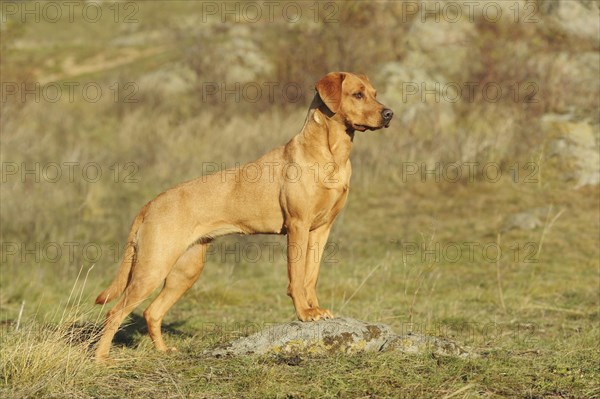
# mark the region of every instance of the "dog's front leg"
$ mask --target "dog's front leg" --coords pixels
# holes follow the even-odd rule
[[[332,224],[328,224],[319,227],[315,230],[310,232],[308,238],[308,250],[306,260],[305,288],[308,303],[311,308],[317,310],[322,318],[334,318],[333,314],[327,309],[320,308],[317,297],[316,288],[323,254]]]
[[[290,223],[287,230],[287,237],[288,247],[287,251],[288,257],[288,294],[292,299],[298,319],[302,321],[307,321],[318,320],[324,316],[317,309],[310,308],[306,294],[305,285],[305,275],[306,259],[308,248],[309,227],[302,223]]]

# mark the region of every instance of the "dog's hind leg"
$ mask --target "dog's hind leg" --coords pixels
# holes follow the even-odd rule
[[[146,310],[144,314],[147,324],[149,333],[157,350],[162,351],[167,351],[168,349],[163,340],[161,330],[162,320],[167,312],[196,281],[199,277],[202,271],[204,266],[207,244],[196,244],[190,248],[179,258],[167,277],[163,289]]]
[[[178,252],[174,250],[168,251],[161,251],[156,245],[145,245],[140,248],[140,252],[134,268],[132,272],[131,278],[122,296],[117,303],[108,313],[101,337],[96,350],[96,359],[102,361],[108,358],[110,347],[114,336],[124,319],[156,289],[165,278],[172,268],[179,256]]]

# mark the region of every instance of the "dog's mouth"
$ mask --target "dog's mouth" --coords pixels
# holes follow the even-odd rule
[[[355,130],[363,132],[370,128],[369,126],[365,125],[353,124],[352,127]]]
[[[368,130],[371,131],[378,130],[382,128],[388,128],[390,124],[389,120],[388,122],[383,125],[379,126],[373,126],[356,124],[352,124],[352,128],[355,130],[363,132]]]

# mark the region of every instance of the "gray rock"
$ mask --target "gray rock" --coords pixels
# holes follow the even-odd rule
[[[547,22],[564,33],[580,39],[585,39],[597,41],[600,34],[600,6],[598,2],[593,0],[540,0],[539,3],[540,10],[546,17]]]
[[[584,121],[572,121],[568,115],[561,115],[547,114],[542,119],[542,128],[549,141],[547,154],[551,157],[557,157],[564,165],[563,176],[565,180],[575,181],[575,189],[589,185],[593,186],[600,184],[600,155],[598,146],[600,141],[600,127]]]
[[[472,40],[477,36],[476,25],[465,16],[452,23],[446,18],[429,15],[426,19],[417,18],[412,24],[406,38],[409,51],[402,63],[412,68],[426,68],[427,72],[437,74],[442,73],[452,80],[463,81],[468,77],[469,69],[476,70],[480,57],[478,48],[472,44]]]
[[[515,229],[524,230],[533,230],[541,226],[542,226],[542,222],[538,216],[524,212],[509,216],[504,225],[502,231],[507,231]]]
[[[193,70],[185,65],[179,64],[169,64],[169,65],[144,75],[140,79],[138,85],[142,93],[154,92],[160,95],[164,96],[183,93],[193,88],[196,83],[197,78]]]
[[[506,219],[503,225],[502,230],[503,232],[515,229],[522,230],[533,230],[543,225],[543,220],[545,215],[542,214],[544,209],[545,209],[547,213],[547,208],[536,208],[510,215]]]
[[[532,76],[538,76],[541,92],[537,98],[543,98],[554,112],[566,114],[587,110],[589,115],[597,115],[594,106],[597,102],[600,89],[600,54],[596,51],[563,51],[532,52],[529,57],[524,59],[525,64],[523,68],[529,71]],[[557,115],[551,114],[543,117],[554,119]],[[589,112],[593,108],[594,112]]]
[[[402,126],[409,131],[430,132],[445,131],[455,123],[456,117],[452,102],[447,101],[446,96],[453,98],[457,95],[447,83],[451,82],[445,76],[438,74],[433,75],[429,73],[422,67],[414,67],[407,64],[396,62],[389,62],[380,67],[376,81],[385,82],[383,96],[386,100],[386,104],[396,112]],[[449,93],[444,93],[445,89]],[[432,96],[432,92],[437,93]],[[406,93],[410,90],[410,94]]]
[[[315,355],[322,355],[338,353],[348,353],[394,351],[413,354],[430,353],[463,357],[469,357],[474,355],[456,344],[445,339],[415,334],[410,334],[402,336],[395,334],[389,326],[382,324],[374,324],[348,318],[337,318],[304,323],[298,321],[275,325],[249,336],[232,341],[223,347],[212,350],[204,353],[211,356],[280,355],[288,356]]]
[[[462,357],[460,358],[475,357],[478,355],[470,351],[449,340],[437,337],[427,336],[420,334],[408,334],[403,336],[397,336],[389,340],[382,348],[383,351],[389,351],[393,350],[405,353],[415,354],[428,353],[434,353],[440,355]]]

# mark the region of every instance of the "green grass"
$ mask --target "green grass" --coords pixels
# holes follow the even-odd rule
[[[93,350],[106,308],[92,307],[93,299],[112,279],[133,216],[145,202],[170,186],[202,174],[203,162],[225,162],[227,166],[255,159],[270,148],[282,144],[301,128],[309,100],[302,104],[201,103],[198,84],[181,93],[166,95],[152,87],[139,87],[138,102],[126,105],[107,96],[97,103],[61,101],[57,103],[2,102],[2,162],[98,164],[104,176],[92,184],[77,174],[74,181],[38,182],[9,177],[0,190],[2,257],[0,280],[0,396],[10,398],[222,398],[417,398],[600,398],[599,268],[600,202],[598,187],[575,189],[561,178],[563,165],[548,156],[538,129],[541,113],[554,112],[552,90],[544,103],[526,107],[508,102],[456,104],[457,122],[449,131],[429,130],[426,118],[408,129],[403,123],[401,109],[389,130],[356,135],[352,157],[353,173],[349,203],[334,225],[330,240],[335,246],[321,269],[319,292],[321,303],[338,315],[389,324],[398,334],[413,331],[449,338],[481,355],[471,359],[391,353],[288,358],[282,357],[209,358],[202,352],[273,323],[294,320],[293,306],[286,293],[285,237],[228,237],[218,240],[200,280],[168,314],[163,327],[167,344],[180,350],[167,355],[154,352],[141,313],[150,300],[140,306],[117,335],[111,353],[114,361],[106,366],[94,363]],[[174,62],[197,67],[199,82],[222,81],[225,67],[202,70],[206,62],[221,59],[218,43],[230,40],[224,25],[199,23],[197,2],[173,2],[168,10],[155,1],[139,8],[139,25],[15,24],[2,32],[2,81],[33,82],[55,76],[60,82],[139,83],[142,77]],[[402,60],[406,27],[394,31],[394,39],[362,57],[337,58],[336,52],[314,47],[303,38],[312,36],[311,26],[278,24],[251,26],[253,38],[269,38],[268,56],[277,68],[262,80],[312,81],[325,71],[353,66],[368,74],[381,93],[387,84],[376,76],[376,64]],[[475,152],[465,160],[502,165],[503,178],[494,184],[478,174],[474,181],[422,181],[402,175],[403,162],[453,162],[463,159],[474,137],[498,139],[493,147]],[[552,45],[535,27],[500,30],[504,44],[530,38],[531,56],[568,45],[566,40]],[[507,216],[542,206],[551,210],[534,230],[502,230]],[[347,23],[328,30],[330,43],[347,34],[350,48],[359,48],[372,27]],[[511,180],[511,166],[533,160],[540,165],[537,184]],[[540,77],[497,49],[494,55],[495,77],[513,71]],[[119,48],[113,39],[164,30],[158,40]],[[115,60],[130,51],[145,51],[164,45],[164,49],[106,69],[97,60]],[[225,253],[238,243],[242,250],[252,243],[263,249],[257,262]],[[115,183],[112,165],[136,164],[135,182],[125,183],[122,168]],[[341,14],[352,21],[377,6],[355,3]],[[67,59],[99,67],[77,75],[62,67]],[[596,104],[567,90],[559,95],[564,102]],[[82,250],[86,244],[103,249],[100,257],[91,260]],[[55,244],[64,252],[54,263],[43,256]],[[485,256],[482,247],[499,245],[503,255],[496,263],[493,250]],[[485,50],[489,44],[475,39],[467,45]],[[464,73],[477,81],[480,72],[465,67]],[[269,259],[268,244],[275,247],[273,259]],[[280,50],[295,44],[294,54]],[[14,244],[25,253],[7,251]],[[582,43],[582,52],[596,44]],[[467,244],[478,243],[472,255]],[[448,250],[461,248],[460,257]],[[70,243],[78,244],[70,257]]]
[[[579,199],[579,216],[564,214],[548,234],[538,263],[512,262],[513,252],[501,262],[502,288],[506,309],[500,305],[495,263],[485,259],[425,262],[418,256],[408,256],[385,237],[404,238],[397,225],[390,225],[371,236],[361,236],[358,224],[380,225],[377,218],[390,219],[382,212],[405,212],[403,204],[415,199],[408,195],[392,207],[369,203],[360,193],[355,193],[331,241],[340,244],[335,263],[323,265],[319,291],[324,304],[340,315],[390,324],[398,333],[413,331],[448,337],[475,350],[481,357],[467,360],[424,355],[412,356],[392,353],[349,356],[303,358],[297,363],[283,358],[255,357],[236,359],[216,359],[203,356],[202,351],[268,325],[293,319],[292,305],[285,295],[286,278],[284,260],[236,263],[232,257],[222,260],[219,251],[211,257],[199,282],[168,314],[164,328],[169,345],[178,347],[179,353],[167,355],[155,353],[145,331],[140,307],[122,333],[118,334],[112,353],[114,360],[107,368],[94,363],[90,349],[95,339],[91,330],[97,328],[104,312],[87,305],[113,274],[115,266],[95,265],[85,283],[77,282],[70,305],[65,305],[75,273],[64,273],[60,264],[39,266],[47,273],[40,281],[29,281],[23,268],[9,271],[11,286],[3,285],[2,385],[6,397],[157,397],[360,397],[441,397],[455,392],[472,397],[598,397],[599,316],[597,298],[597,248],[593,244],[594,231],[577,222],[584,212],[591,219],[597,216],[597,201]],[[435,243],[468,240],[493,241],[494,226],[474,232],[462,221],[472,205],[463,200],[480,196],[487,205],[477,212],[481,220],[493,217],[497,209],[509,208],[512,196],[521,194],[508,182],[492,192],[476,185],[464,188],[446,221],[435,227]],[[415,231],[431,241],[431,221],[419,220],[438,207],[439,187],[429,187],[431,197],[419,201],[420,216],[393,218],[403,222],[409,237]],[[507,233],[502,240],[520,242],[539,239],[540,229],[525,235],[521,232]],[[219,244],[232,249],[236,242],[261,244],[267,238],[222,239]],[[556,197],[555,207],[571,205],[575,194],[564,192]],[[20,330],[14,330],[20,303],[26,300]],[[564,235],[572,238],[573,247],[564,242]],[[541,192],[523,201],[539,200]]]

